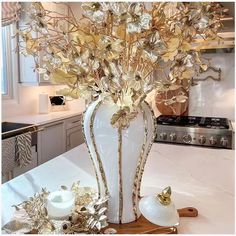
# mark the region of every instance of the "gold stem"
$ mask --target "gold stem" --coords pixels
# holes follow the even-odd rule
[[[147,160],[147,158],[151,149],[153,143],[156,135],[156,130],[157,128],[155,115],[154,115],[153,111],[150,106],[145,100],[144,103],[149,107],[151,114],[152,112],[153,121],[154,123],[153,124],[154,128],[152,137],[151,141],[150,141],[148,146],[147,151],[144,158],[140,171],[140,175],[139,182],[141,183],[144,170],[145,165]],[[139,199],[140,197],[140,189],[141,185],[140,183],[138,192],[139,194]]]
[[[108,195],[108,187],[106,178],[104,170],[101,159],[99,153],[97,149],[96,140],[95,142],[94,127],[94,122],[95,116],[97,112],[98,109],[102,103],[102,101],[99,101],[96,105],[91,116],[90,123],[90,134],[92,141],[93,146],[96,156],[98,164],[102,179],[105,189],[105,195]]]
[[[140,107],[143,115],[144,127],[144,138],[142,146],[142,148],[139,159],[138,164],[136,170],[134,181],[133,190],[132,198],[133,202],[133,209],[135,217],[135,221],[136,220],[138,219],[137,208],[137,203],[139,195],[140,188],[139,177],[141,166],[144,156],[145,148],[147,140],[148,127],[147,126],[147,117],[145,112],[142,107],[141,105]]]
[[[85,112],[84,110],[82,117],[82,129],[83,137],[89,153],[90,158],[92,162],[95,173],[97,183],[98,187],[98,195],[99,199],[101,196],[101,191],[100,180],[99,182],[97,167],[96,167],[94,159],[93,160],[92,155],[89,148],[85,134],[84,127],[84,119],[86,110]]]
[[[123,207],[123,194],[122,177],[122,129],[120,126],[118,129],[118,157],[119,173],[119,221],[120,225],[122,223]]]

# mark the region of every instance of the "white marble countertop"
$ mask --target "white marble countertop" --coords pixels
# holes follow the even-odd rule
[[[146,165],[142,183],[141,196],[159,193],[165,186],[172,186],[172,198],[177,208],[181,208],[189,206],[196,207],[199,212],[199,216],[195,218],[182,218],[178,227],[178,233],[194,233],[217,234],[234,233],[235,216],[234,215],[234,150],[212,149],[198,147],[163,144],[154,144],[151,151]],[[1,215],[2,213],[2,225],[8,222],[12,217],[14,210],[11,206],[14,204],[18,204],[44,187],[51,191],[59,189],[61,185],[71,186],[73,182],[80,180],[82,186],[95,186],[96,183],[92,166],[86,146],[83,144],[36,168],[6,183],[1,186],[2,200]]]
[[[57,121],[63,119],[69,118],[74,116],[79,115],[83,113],[83,110],[77,109],[79,110],[69,110],[65,111],[51,112],[47,114],[35,114],[21,115],[17,115],[13,117],[10,117],[4,118],[4,121],[10,122],[25,123],[38,125],[42,125],[48,123]]]

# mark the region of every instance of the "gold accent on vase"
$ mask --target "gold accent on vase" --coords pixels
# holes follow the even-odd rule
[[[161,193],[157,195],[157,198],[162,205],[169,205],[171,202],[171,197],[170,199],[171,195],[171,187],[169,186],[165,188]]]
[[[101,195],[101,189],[100,182],[98,177],[98,173],[95,163],[94,158],[93,160],[92,155],[89,148],[86,137],[85,138],[84,125],[84,118],[86,111],[84,111],[82,115],[82,130],[83,138],[85,142],[87,149],[89,153],[90,158],[92,162],[93,167],[95,172],[96,179],[98,187],[98,196],[100,199]]]
[[[123,191],[122,170],[122,127],[119,127],[118,130],[118,158],[119,174],[119,221],[120,225],[122,223],[123,207]]]
[[[113,115],[111,119],[111,125],[115,128],[119,128],[126,129],[130,126],[130,122],[135,118],[137,117],[137,111],[132,111],[131,112],[130,107],[126,106],[122,108],[121,108],[115,113]]]
[[[148,103],[149,102],[144,101],[144,102],[148,107],[152,115],[153,123],[154,123],[153,126],[154,126],[153,135],[151,140],[148,146],[146,155],[145,156],[144,160],[142,164],[141,170],[140,171],[140,175],[138,183],[139,184],[138,186],[138,190],[139,198],[141,198],[140,195],[140,190],[142,178],[143,176],[144,168],[146,164],[147,158],[150,152],[152,146],[154,142],[156,135],[157,124],[156,123],[156,118],[153,111]]]
[[[94,122],[95,116],[97,112],[97,111],[102,103],[102,101],[99,101],[96,105],[92,113],[90,120],[90,134],[92,142],[97,159],[102,179],[105,189],[105,195],[107,195],[109,194],[107,182],[101,159],[97,149],[97,147],[94,135]]]
[[[132,198],[133,202],[133,209],[135,217],[135,220],[139,219],[138,218],[137,207],[138,209],[137,203],[139,194],[138,189],[139,191],[139,175],[143,158],[144,156],[145,148],[147,140],[148,129],[147,124],[147,117],[145,111],[145,109],[144,111],[141,105],[140,108],[140,109],[143,115],[144,127],[144,139],[141,152],[140,155],[138,163],[136,170],[134,181],[133,190]]]

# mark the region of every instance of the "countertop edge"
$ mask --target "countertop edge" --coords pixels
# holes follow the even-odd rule
[[[21,115],[13,117],[8,117],[3,119],[2,122],[9,122],[26,123],[30,123],[39,126],[58,121],[70,118],[77,116],[82,115],[84,111],[80,110],[76,111],[72,110],[68,110],[70,111],[58,112],[53,112],[46,114],[35,114]]]

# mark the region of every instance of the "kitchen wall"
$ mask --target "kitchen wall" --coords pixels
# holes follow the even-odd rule
[[[5,118],[10,117],[18,115],[37,114],[38,112],[38,98],[40,93],[47,93],[50,95],[55,95],[57,90],[58,90],[64,86],[28,86],[18,85],[18,99],[17,99],[13,101],[6,100],[2,100],[2,120],[7,119]],[[68,102],[68,109],[71,110],[84,109],[85,105],[84,104],[84,100],[82,99],[76,99],[78,100],[73,100]]]
[[[211,65],[218,68],[221,68],[222,72],[221,81],[213,81],[211,78],[206,81],[196,82],[199,84],[191,87],[190,94],[189,115],[203,116],[224,117],[228,118],[234,121],[235,119],[234,115],[235,113],[235,53],[225,53],[213,53],[203,55],[206,57],[212,58]],[[212,74],[215,75],[215,73]]]

